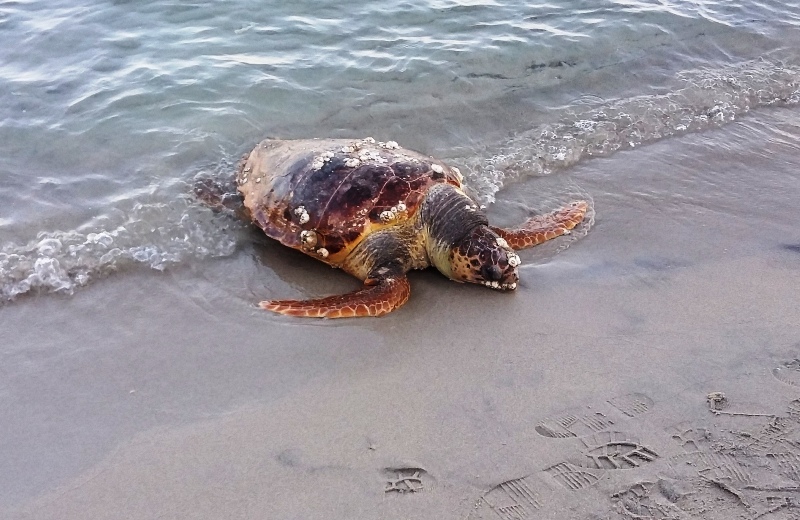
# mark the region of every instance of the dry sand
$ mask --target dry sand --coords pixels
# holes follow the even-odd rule
[[[800,511],[800,241],[796,203],[800,194],[800,120],[795,112],[775,110],[748,122],[587,162],[568,173],[572,181],[593,195],[597,221],[586,237],[523,253],[522,287],[511,295],[455,284],[432,272],[413,274],[411,302],[386,318],[343,322],[301,321],[263,314],[251,305],[261,297],[327,294],[355,286],[353,280],[278,247],[257,244],[239,256],[165,274],[117,273],[70,298],[47,296],[20,301],[0,311],[0,326],[10,338],[3,347],[0,517],[16,519],[576,519],[799,519]],[[535,201],[538,179],[509,189],[508,199]]]

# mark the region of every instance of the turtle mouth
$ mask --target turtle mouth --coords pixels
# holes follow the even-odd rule
[[[480,283],[489,288],[504,291],[516,290],[519,279],[516,269],[516,267],[500,258],[500,263],[486,266],[481,269],[481,274],[483,279]]]
[[[506,283],[501,283],[497,281],[487,281],[489,280],[483,282],[483,285],[490,288],[498,290],[514,290],[518,287],[516,282]]]
[[[515,290],[519,279],[515,268],[502,257],[498,263],[489,264],[482,267],[480,273],[480,278],[479,283],[489,288],[504,291]]]

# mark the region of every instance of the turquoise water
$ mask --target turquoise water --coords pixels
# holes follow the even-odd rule
[[[198,3],[158,1],[75,2],[0,1],[0,301],[33,292],[69,293],[111,273],[122,277],[126,269],[158,269],[235,255],[250,238],[247,228],[196,203],[190,193],[197,177],[228,175],[240,156],[263,137],[375,137],[440,156],[462,167],[477,198],[486,203],[510,197],[519,178],[554,174],[567,176],[574,164],[678,135],[698,132],[744,118],[768,106],[796,106],[800,101],[800,3],[779,1],[566,1],[557,3],[496,1],[318,2],[259,2],[242,0]],[[566,195],[560,185],[527,205],[553,205]]]

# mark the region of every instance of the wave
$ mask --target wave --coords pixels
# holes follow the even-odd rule
[[[135,203],[130,211],[117,216],[118,225],[95,231],[70,230],[66,231],[40,232],[35,239],[25,244],[7,244],[0,247],[0,302],[8,302],[20,295],[32,292],[43,292],[71,294],[78,288],[109,273],[137,265],[143,265],[156,270],[164,270],[170,266],[208,258],[229,256],[236,250],[239,233],[243,226],[230,219],[198,206],[187,198],[170,203]]]
[[[666,138],[712,129],[734,121],[754,109],[771,106],[793,106],[800,103],[800,68],[778,62],[761,59],[719,68],[706,68],[681,72],[678,77],[684,86],[666,94],[642,96],[611,101],[582,111],[569,108],[562,121],[522,132],[500,146],[491,147],[454,161],[464,165],[468,182],[482,203],[494,202],[496,193],[507,184],[526,177],[547,175],[568,168],[589,157],[608,156],[619,150],[630,149]]]

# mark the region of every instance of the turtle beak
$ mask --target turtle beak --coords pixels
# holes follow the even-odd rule
[[[484,285],[493,289],[506,290],[515,290],[519,279],[516,267],[511,265],[507,262],[501,262],[497,264],[485,266],[481,269],[481,274],[484,280]]]

